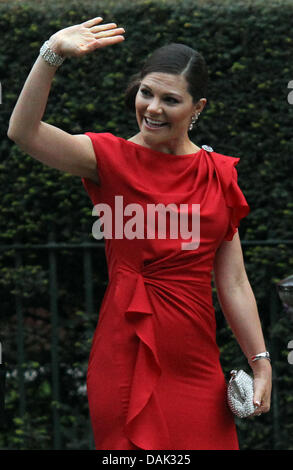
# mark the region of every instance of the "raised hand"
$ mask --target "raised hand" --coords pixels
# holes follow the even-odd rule
[[[101,48],[118,43],[123,41],[125,32],[124,28],[118,28],[116,23],[100,24],[104,19],[100,17],[96,17],[83,23],[65,28],[57,32],[50,37],[49,44],[51,49],[58,54],[65,57],[77,56],[82,56],[95,50]]]

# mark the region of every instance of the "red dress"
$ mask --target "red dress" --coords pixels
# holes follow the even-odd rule
[[[98,325],[94,335],[88,368],[87,385],[90,412],[96,448],[106,450],[225,450],[239,449],[234,418],[226,403],[226,383],[220,362],[216,336],[215,314],[212,302],[211,279],[215,252],[223,240],[232,240],[242,217],[248,215],[249,207],[237,183],[236,165],[240,159],[215,153],[210,147],[203,146],[197,153],[189,155],[173,155],[152,150],[108,133],[85,133],[91,138],[97,159],[97,168],[101,186],[86,178],[81,179],[94,205],[103,203],[112,210],[112,240],[108,233],[105,244],[109,281],[100,310]],[[176,238],[143,237],[130,239],[129,235],[121,237],[121,200],[123,208],[127,207],[123,221],[124,229],[138,211],[133,213],[131,209],[138,206],[144,210],[145,222],[150,204],[175,204],[178,209],[187,203],[189,212],[193,204],[200,204],[200,243],[196,249],[182,249],[182,242],[186,242],[180,235]],[[120,217],[120,225],[115,233],[115,215]],[[118,206],[115,196],[120,196]]]

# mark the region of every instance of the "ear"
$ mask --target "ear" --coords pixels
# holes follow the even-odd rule
[[[206,105],[207,101],[207,99],[205,98],[201,98],[194,106],[194,112],[195,114],[200,113],[201,113]]]

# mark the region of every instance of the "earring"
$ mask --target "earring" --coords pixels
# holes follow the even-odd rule
[[[192,116],[191,125],[190,123],[189,130],[191,131],[193,129],[194,125],[198,119],[198,118],[200,114],[200,113],[195,114],[197,115]]]

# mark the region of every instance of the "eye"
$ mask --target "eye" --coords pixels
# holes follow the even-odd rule
[[[176,98],[172,97],[167,97],[166,96],[165,101],[171,104],[178,104],[179,102]]]
[[[145,89],[141,89],[140,91],[142,95],[143,95],[147,97],[147,96],[151,96],[151,94],[149,90]]]

